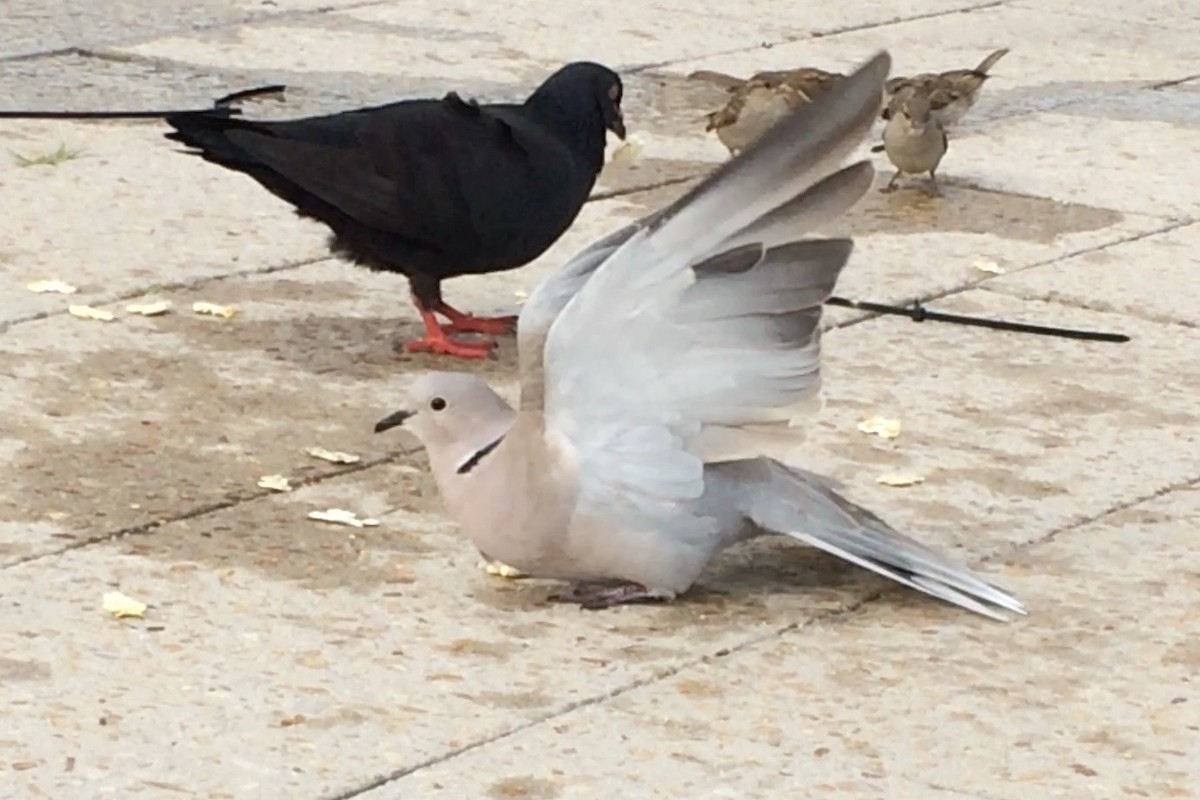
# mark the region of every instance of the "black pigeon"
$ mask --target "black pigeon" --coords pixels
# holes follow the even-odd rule
[[[572,223],[586,200],[603,165],[607,130],[624,139],[621,80],[615,72],[596,63],[576,62],[555,71],[523,104],[476,104],[452,92],[441,99],[410,100],[331,115],[276,122],[255,122],[223,114],[192,112],[168,117],[169,139],[182,142],[206,160],[249,175],[274,194],[295,206],[299,215],[322,222],[332,229],[331,250],[371,269],[402,273],[409,278],[412,297],[425,324],[425,336],[406,344],[406,349],[469,357],[485,357],[495,342],[452,340],[445,332],[505,333],[516,319],[475,317],[452,308],[443,300],[439,286],[445,278],[515,269],[540,256]],[[444,315],[452,324],[444,331],[434,312]]]

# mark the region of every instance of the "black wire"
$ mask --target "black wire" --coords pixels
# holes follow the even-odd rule
[[[969,316],[929,310],[917,300],[910,306],[904,307],[866,301],[857,301],[835,296],[825,302],[829,305],[850,308],[881,314],[907,317],[915,322],[934,321],[984,328],[1072,339],[1117,343],[1130,342],[1130,337],[1124,334],[1046,326],[1026,323]]]
[[[234,92],[224,96],[214,101],[214,107],[223,107],[231,104],[237,102],[255,97],[266,95],[283,94],[286,90],[286,85],[280,84],[273,84]]]
[[[8,111],[0,110],[0,119],[157,119],[172,115],[205,113],[223,115],[241,115],[241,109],[228,107],[233,103],[262,95],[279,94],[285,91],[286,85],[269,85],[235,92],[215,100],[211,108],[194,109],[135,111],[30,111],[26,110]]]

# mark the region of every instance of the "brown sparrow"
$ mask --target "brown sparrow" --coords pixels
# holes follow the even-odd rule
[[[881,116],[888,119],[893,100],[919,95],[925,97],[929,104],[932,114],[943,128],[953,127],[975,103],[991,68],[1008,52],[1008,47],[993,52],[985,58],[973,69],[958,69],[940,73],[924,73],[908,77],[895,77],[885,83],[885,107]]]
[[[922,94],[906,97],[894,97],[889,107],[888,120],[883,133],[883,146],[888,158],[897,170],[882,191],[887,192],[893,191],[897,180],[903,173],[916,174],[928,172],[931,179],[933,194],[940,194],[936,177],[936,170],[948,148],[947,136],[937,117],[933,115],[930,102]]]
[[[829,90],[843,75],[814,68],[799,68],[794,70],[764,71],[756,73],[748,79],[741,79],[719,72],[705,70],[692,73],[689,78],[708,82],[726,89],[730,96],[725,106],[707,115],[706,131],[714,131],[731,154],[736,154],[758,138],[790,111],[802,103],[807,103]]]

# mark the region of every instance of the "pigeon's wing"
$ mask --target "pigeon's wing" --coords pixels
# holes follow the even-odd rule
[[[518,107],[474,105],[452,94],[441,100],[408,101],[323,117],[281,122],[253,123],[236,120],[225,126],[224,138],[255,163],[362,225],[453,253],[488,246],[490,230],[520,230],[521,210],[568,185],[579,171],[565,143],[523,115]]]
[[[596,270],[553,322],[544,348],[546,435],[574,450],[579,466],[580,502],[643,524],[648,518],[667,523],[703,492],[703,464],[747,448],[749,440],[762,438],[764,428],[788,424],[819,386],[817,342],[821,303],[828,297],[852,246],[848,240],[803,239],[813,226],[843,212],[869,187],[873,171],[866,161],[830,175],[871,126],[890,58],[883,52],[813,104],[800,107],[756,143],[623,242]]]

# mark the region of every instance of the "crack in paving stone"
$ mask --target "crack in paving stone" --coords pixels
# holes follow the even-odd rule
[[[610,190],[597,192],[589,196],[587,202],[591,202],[610,199],[648,191],[652,191],[688,182],[704,176],[710,171],[706,170],[692,174],[664,179],[660,181],[641,185],[636,185]]]
[[[837,27],[822,31],[815,31],[805,35],[784,38],[773,42],[762,42],[757,45],[716,51],[706,54],[674,58],[666,60],[627,66],[622,68],[622,72],[637,73],[665,66],[721,56],[755,51],[815,39],[827,38],[843,34],[885,27],[893,25],[959,14],[965,14],[1003,6],[1010,0],[992,0],[988,2],[969,5],[957,8],[924,13],[882,21],[875,21]]]
[[[204,277],[193,280],[157,283],[106,297],[100,297],[90,301],[89,305],[97,306],[123,302],[140,297],[153,291],[160,292],[193,290],[215,283],[241,278],[280,273],[323,262],[340,260],[333,256],[318,256],[265,267],[260,267]],[[637,185],[593,193],[585,202],[595,202],[655,190],[690,181],[706,173],[668,179],[643,185]],[[0,322],[0,335],[18,325],[39,321],[67,314],[67,310],[63,308],[44,311]]]
[[[1034,546],[1054,541],[1060,536],[1101,520],[1106,517],[1164,497],[1174,492],[1200,487],[1200,472],[1194,477],[1186,478],[1135,498],[1117,503],[1100,512],[1085,516],[1051,531],[1046,536],[1034,541],[1003,548],[1001,552],[1005,555],[1022,552]]]
[[[1160,325],[1171,325],[1189,329],[1200,328],[1200,321],[1192,321],[1134,309],[1120,309],[1103,304],[1062,296],[1056,293],[1039,295],[1016,287],[980,285],[980,289],[999,295],[1025,301],[1038,302],[1134,319]]]
[[[840,618],[853,613],[882,596],[883,591],[874,591],[840,608],[818,613],[801,621],[789,623],[749,638],[738,644],[721,648],[712,652],[690,658],[678,664],[657,670],[651,674],[597,695],[572,702],[540,716],[416,764],[377,777],[369,782],[334,795],[324,796],[319,800],[352,800],[395,781],[458,757],[574,712],[618,698],[630,692],[675,676],[689,669],[724,658],[744,649],[780,636],[791,631],[803,629],[824,621]]]
[[[713,662],[794,631],[802,630],[823,622],[838,622],[871,607],[882,598],[908,590],[898,585],[888,585],[840,608],[815,614],[802,621],[789,623],[731,646],[695,657],[592,697],[568,703],[559,709],[413,765],[379,776],[364,784],[333,795],[324,796],[318,800],[353,800],[395,781],[497,742],[579,710],[618,698],[632,691],[661,682],[695,667]],[[1021,543],[997,548],[990,553],[977,559],[976,563],[985,564],[998,558],[1020,553],[1052,541],[1061,535],[1099,521],[1106,517],[1159,498],[1174,491],[1200,486],[1200,475],[1133,499],[1114,504],[1105,510],[1052,530],[1043,536]]]
[[[200,518],[280,493],[271,490],[258,488],[230,494],[221,499],[201,504],[172,515],[126,527],[117,530],[77,539],[56,549],[14,559],[0,564],[0,570],[39,561],[98,544],[102,544],[132,536],[148,535],[161,527],[177,522]],[[422,448],[410,448],[390,452],[382,456],[295,479],[291,483],[293,490],[323,483],[328,480],[366,471],[375,467],[392,464],[422,452]]]
[[[223,20],[196,23],[191,25],[147,32],[134,38],[105,40],[85,45],[74,45],[46,50],[26,52],[0,57],[0,63],[67,55],[77,55],[96,58],[107,58],[101,52],[103,48],[128,46],[147,41],[252,24],[267,21],[292,19],[323,15],[329,13],[389,4],[392,0],[362,0],[356,2],[297,10],[252,12]],[[124,54],[110,53],[115,57]],[[132,55],[129,60],[140,58]]]
[[[270,274],[287,271],[310,265],[333,260],[331,256],[319,256],[272,266],[255,268],[199,278],[194,280],[157,283],[104,298],[96,298],[88,304],[96,306],[123,302],[140,297],[152,292],[185,291],[228,280]],[[69,313],[66,308],[45,311],[27,316],[0,322],[0,336],[10,328],[18,325],[64,315]]]
[[[1162,227],[1141,233],[1126,235],[1112,241],[1071,251],[1008,271],[1004,275],[990,276],[966,282],[950,288],[914,298],[910,302],[926,303],[944,299],[977,289],[990,289],[986,286],[987,282],[1041,267],[1048,266],[1081,255],[1092,253],[1166,233],[1194,224],[1194,219],[1179,221],[1173,220]],[[883,315],[873,312],[859,312],[855,316],[829,326],[829,330],[851,327],[877,318]],[[1112,311],[1116,315],[1138,318],[1136,315]],[[1057,302],[1041,298],[1019,298],[1052,302]],[[1016,296],[997,290],[990,290],[997,294]],[[1056,303],[1065,307],[1074,307],[1069,303]]]
[[[1200,73],[1196,73],[1181,78],[1166,80],[1152,84],[1143,88],[1157,91],[1187,83],[1200,78]]]

